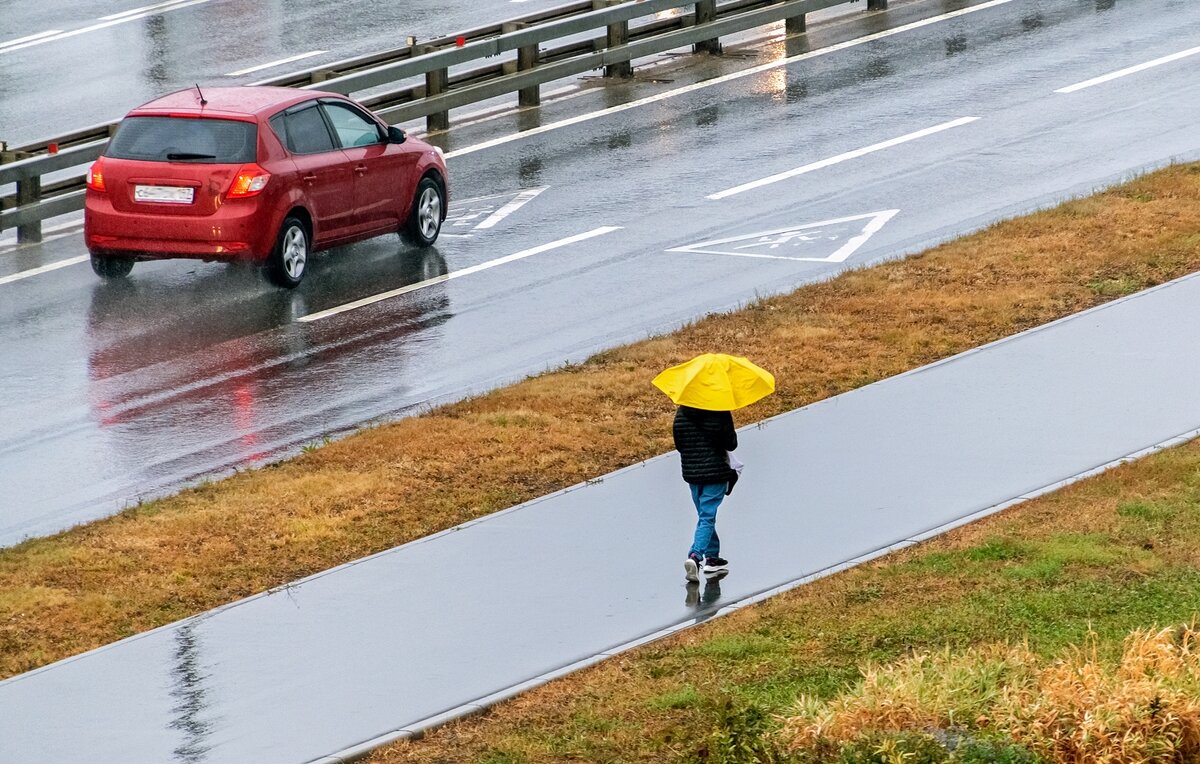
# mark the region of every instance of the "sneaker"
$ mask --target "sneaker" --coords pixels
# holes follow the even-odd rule
[[[686,580],[690,582],[699,582],[700,558],[694,555],[689,555],[684,564]]]
[[[722,575],[728,573],[729,568],[727,560],[719,557],[706,557],[703,562],[703,568],[706,576]]]

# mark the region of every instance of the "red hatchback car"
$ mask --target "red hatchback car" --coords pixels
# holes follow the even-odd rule
[[[227,87],[178,91],[134,109],[122,121],[105,150],[88,172],[85,211],[85,238],[94,271],[104,278],[125,277],[137,260],[175,258],[264,264],[273,283],[290,288],[300,284],[310,252],[393,232],[421,247],[435,242],[447,211],[448,181],[442,151],[384,123],[363,107],[340,94],[271,87]]]

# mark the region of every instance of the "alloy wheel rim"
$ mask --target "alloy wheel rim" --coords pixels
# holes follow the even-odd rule
[[[285,271],[291,279],[298,279],[304,270],[307,257],[307,246],[305,234],[298,226],[292,226],[285,235],[283,251],[283,263]]]
[[[441,207],[441,199],[436,189],[430,187],[423,190],[418,207],[419,225],[424,239],[431,240],[436,234],[440,225]]]

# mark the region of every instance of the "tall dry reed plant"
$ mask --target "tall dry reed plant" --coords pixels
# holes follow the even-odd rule
[[[1050,763],[1063,764],[1138,764],[1200,762],[1200,635],[1195,625],[1135,632],[1126,639],[1122,657],[1116,665],[1099,657],[1096,640],[1070,650],[1065,657],[1047,664],[1024,646],[988,646],[954,654],[948,651],[914,656],[893,665],[864,669],[862,682],[841,696],[827,702],[803,696],[780,732],[791,749],[797,751],[849,744],[870,734],[951,730],[1009,738]]]

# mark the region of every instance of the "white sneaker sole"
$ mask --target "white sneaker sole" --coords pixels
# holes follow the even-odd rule
[[[706,577],[711,577],[724,575],[729,572],[728,566],[712,566],[714,567],[704,566],[703,572]]]
[[[684,563],[685,575],[686,580],[690,582],[699,582],[699,567],[696,561],[690,558],[687,558]]]

